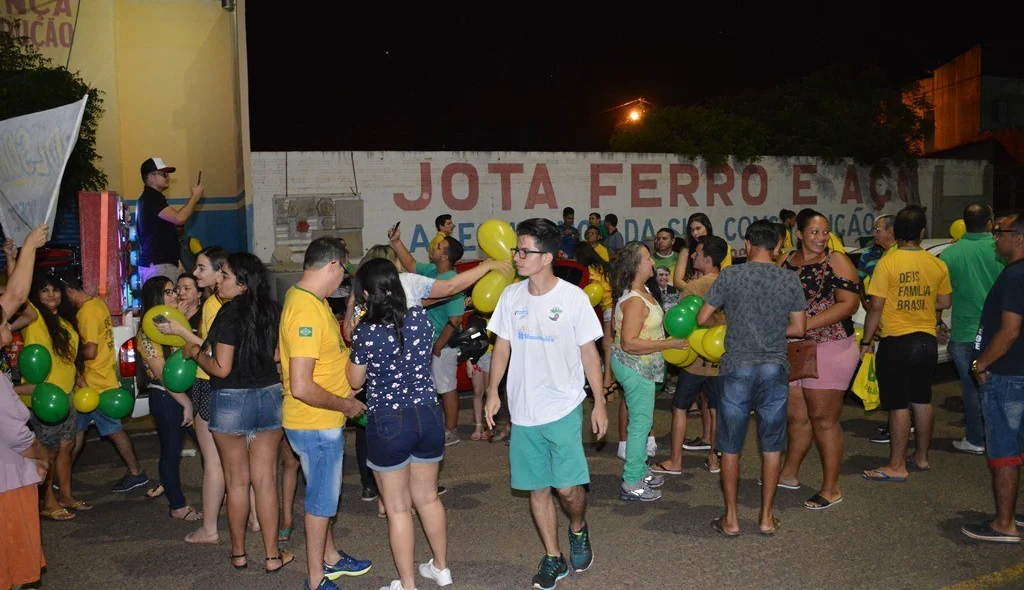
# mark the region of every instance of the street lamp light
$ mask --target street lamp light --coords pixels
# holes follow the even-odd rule
[[[633,109],[628,116],[630,121],[635,122],[639,121],[642,117],[642,113],[637,109]]]

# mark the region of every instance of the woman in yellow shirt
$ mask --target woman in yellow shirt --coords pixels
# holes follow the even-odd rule
[[[80,362],[76,312],[67,298],[62,284],[55,276],[44,275],[38,277],[29,295],[24,316],[34,318],[21,330],[26,345],[39,344],[51,352],[52,369],[45,382],[53,384],[69,395],[73,391]],[[73,451],[77,427],[77,413],[72,405],[65,420],[57,424],[43,423],[32,413],[30,422],[37,437],[47,450],[50,466],[46,478],[41,484],[43,499],[42,515],[53,520],[70,520],[75,515],[67,509],[77,511],[88,510],[92,507],[72,495],[72,475]],[[30,395],[35,386],[30,384],[17,386],[18,393]],[[60,484],[59,492],[55,494],[52,484],[55,473]]]

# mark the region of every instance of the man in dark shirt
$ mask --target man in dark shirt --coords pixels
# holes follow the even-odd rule
[[[964,525],[961,529],[966,536],[982,541],[1020,544],[1021,538],[1015,513],[1021,466],[1024,462],[1024,446],[1022,442],[1022,407],[1024,403],[1024,338],[1019,337],[1024,313],[1024,212],[1018,212],[1000,221],[1000,225],[993,230],[997,253],[1008,262],[986,297],[982,312],[976,347],[980,354],[972,365],[972,371],[979,385],[985,424],[986,446],[993,479],[996,513],[994,520],[978,525]]]
[[[191,195],[187,203],[177,208],[169,206],[163,193],[169,186],[169,175],[177,169],[168,166],[159,158],[151,158],[142,163],[141,174],[145,187],[137,202],[136,217],[138,237],[140,244],[139,270],[142,283],[152,276],[165,276],[175,282],[179,274],[179,242],[176,227],[183,226],[192,214],[198,202],[203,196],[204,188],[201,182],[192,188]]]

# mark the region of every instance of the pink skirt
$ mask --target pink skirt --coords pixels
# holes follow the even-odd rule
[[[814,379],[809,378],[791,382],[790,387],[800,387],[804,389],[829,390],[839,390],[845,392],[851,384],[855,372],[859,363],[859,352],[855,335],[841,340],[821,343],[817,344],[817,354],[818,378]]]

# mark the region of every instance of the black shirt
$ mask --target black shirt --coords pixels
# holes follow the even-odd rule
[[[994,336],[1000,329],[1002,312],[1007,311],[1024,316],[1024,260],[1006,266],[999,276],[989,292],[984,304],[977,342],[978,350],[982,351],[989,346]],[[1007,376],[1024,376],[1024,335],[1017,338],[1010,348],[1004,355],[989,366],[988,370],[995,374]]]
[[[147,185],[137,202],[136,219],[138,236],[140,247],[139,267],[146,267],[156,264],[177,264],[179,260],[179,244],[177,234],[177,226],[159,217],[159,213],[168,206],[167,201],[163,194]]]
[[[261,388],[281,382],[273,357],[277,342],[269,343],[269,350],[258,353],[259,359],[242,359],[239,326],[239,305],[234,302],[228,302],[220,310],[211,326],[209,340],[212,348],[218,343],[235,347],[231,372],[226,377],[222,378],[211,375],[210,380],[211,389]],[[274,335],[278,334],[275,326]],[[248,353],[251,358],[254,353]]]

